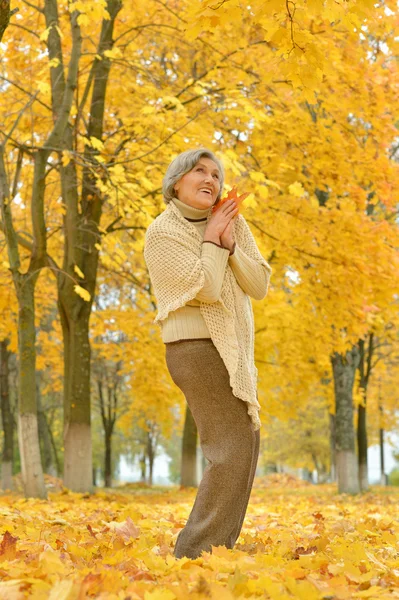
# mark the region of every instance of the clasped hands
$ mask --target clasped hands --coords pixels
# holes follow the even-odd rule
[[[220,237],[220,239],[221,245],[225,248],[229,249],[230,253],[233,249],[235,241],[233,237],[233,224],[237,217],[237,215],[235,215],[235,216],[231,218],[229,222]]]

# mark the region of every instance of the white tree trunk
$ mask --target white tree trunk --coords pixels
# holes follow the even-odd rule
[[[336,461],[336,470],[338,482],[338,489],[339,493],[357,494],[360,490],[359,481],[359,472],[358,461],[355,446],[355,433],[353,419],[353,388],[356,370],[359,362],[359,354],[358,347],[354,346],[351,351],[347,351],[345,356],[335,352],[331,359],[333,369],[334,381],[335,403],[336,407],[335,414],[335,439]]]
[[[92,465],[92,446],[90,426],[85,424],[72,422],[67,426],[64,436],[64,477],[63,482],[65,487],[70,489],[75,492],[93,492],[93,486],[92,482],[93,478]],[[88,488],[87,482],[91,482]]]
[[[37,415],[30,413],[18,414],[18,436],[21,464],[22,478],[24,489],[25,497],[47,498],[47,493],[45,485],[41,463],[40,448],[39,444]]]
[[[2,471],[1,488],[4,490],[8,490],[12,491],[13,489],[12,466],[12,462],[8,461],[3,461],[2,464]]]
[[[336,455],[336,464],[338,483],[338,493],[358,494],[359,490],[358,463],[356,454],[354,451],[342,450],[337,450]]]

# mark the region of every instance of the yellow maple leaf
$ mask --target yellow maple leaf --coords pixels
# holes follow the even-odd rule
[[[82,279],[84,279],[85,275],[83,273],[77,265],[74,265],[74,272],[78,274],[78,276]]]
[[[144,600],[173,600],[177,597],[176,596],[171,590],[167,589],[159,589],[159,588],[152,591],[145,591],[144,596]]]
[[[47,28],[40,34],[40,40],[46,42],[48,38],[51,27],[51,26]]]
[[[91,297],[90,293],[87,290],[76,284],[74,287],[74,289],[75,293],[79,295],[82,299],[86,301],[90,301]]]
[[[77,19],[77,22],[79,26],[84,26],[89,24],[91,22],[86,14],[80,14]]]
[[[104,147],[103,142],[95,137],[91,136],[90,139],[90,140],[92,147],[98,150],[102,150]]]
[[[69,151],[65,150],[63,150],[62,153],[62,165],[65,167],[70,163],[71,159],[71,155]]]
[[[288,186],[288,188],[289,194],[297,197],[301,197],[305,194],[305,190],[300,182],[296,182]]]
[[[41,81],[38,84],[38,88],[41,93],[49,93],[50,91],[50,86],[47,82]]]
[[[108,58],[117,58],[122,56],[122,54],[119,48],[117,47],[115,47],[111,49],[113,50],[105,50],[104,52],[104,56]]]

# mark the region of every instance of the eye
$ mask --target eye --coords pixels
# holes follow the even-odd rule
[[[197,169],[195,170],[200,171],[198,170],[203,171],[204,170],[203,167],[197,167]]]
[[[219,174],[216,173],[212,176],[216,177],[216,179],[219,179]]]

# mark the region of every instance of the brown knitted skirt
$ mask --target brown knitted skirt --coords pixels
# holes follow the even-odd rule
[[[220,355],[210,338],[165,343],[166,364],[172,379],[183,393],[197,426],[201,449],[209,463],[204,471],[191,512],[184,528],[179,532],[173,553],[177,558],[186,557],[195,558],[205,551],[211,552],[211,546],[225,545],[228,549],[233,547],[241,531],[249,500],[258,459],[260,432],[254,430],[245,402],[233,395],[229,380],[228,372]]]

